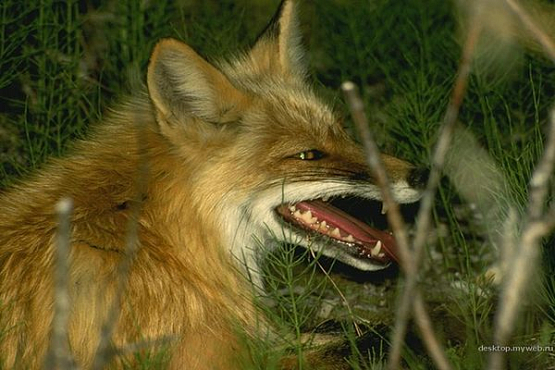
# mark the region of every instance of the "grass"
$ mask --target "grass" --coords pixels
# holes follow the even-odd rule
[[[73,139],[85,136],[89,125],[101,119],[104,111],[143,83],[149,54],[157,39],[170,36],[182,39],[211,60],[244,50],[252,43],[277,6],[278,1],[183,0],[165,4],[124,0],[117,2],[98,0],[92,2],[43,0],[39,2],[4,0],[0,4],[0,189],[38,168],[50,157],[63,155]],[[343,80],[353,80],[361,87],[371,124],[382,150],[421,165],[428,165],[453,84],[461,53],[461,17],[450,2],[409,0],[404,2],[333,0],[302,4],[302,26],[309,49],[314,82],[325,96],[334,96]],[[555,86],[555,68],[537,52],[529,52],[501,43],[494,34],[488,34],[478,47],[479,53],[460,115],[460,122],[469,129],[501,169],[513,204],[522,212],[528,198],[528,183],[534,166],[543,151],[544,129]],[[490,243],[485,229],[471,206],[467,204],[447,179],[438,191],[434,213],[435,227],[428,244],[426,261],[420,275],[426,301],[455,368],[484,369],[487,354],[478,350],[479,345],[490,345],[496,296],[483,295],[481,290],[496,291],[491,286],[477,282],[476,277],[493,262]],[[365,329],[391,326],[400,278],[394,270],[385,276],[355,272],[286,248],[269,259],[267,282],[272,289],[272,316],[296,333],[292,347],[302,355],[301,335],[304,331],[323,326],[325,322],[341,322],[351,340],[357,337],[353,321]],[[514,344],[553,344],[555,336],[553,253],[553,237],[544,244],[544,257],[534,292],[524,312]],[[510,353],[511,368],[548,365],[553,359],[553,352]],[[417,344],[404,353],[408,368],[416,369],[428,366]],[[145,369],[153,367],[161,360],[154,355],[144,358]],[[339,109],[344,109],[341,99],[334,98]]]

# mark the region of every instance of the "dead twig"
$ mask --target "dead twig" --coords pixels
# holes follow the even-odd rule
[[[548,36],[546,32],[541,29],[532,19],[529,15],[516,1],[512,0],[505,0],[506,5],[526,28],[530,33],[539,43],[542,47],[544,51],[555,64],[555,44],[552,39]]]
[[[406,332],[406,327],[411,308],[413,297],[418,297],[417,302],[418,307],[415,311],[415,317],[423,338],[434,362],[439,369],[450,369],[451,367],[431,327],[430,320],[416,285],[417,277],[417,263],[410,250],[406,227],[398,206],[392,195],[387,175],[380,158],[380,153],[369,129],[362,101],[359,96],[355,85],[351,82],[345,82],[342,87],[347,99],[357,129],[360,134],[368,163],[375,175],[382,194],[382,201],[388,209],[387,217],[396,239],[400,253],[401,264],[407,276],[407,280],[412,279],[414,283],[411,292],[411,301],[403,303],[398,312],[402,310],[402,316],[406,319],[400,323],[397,319],[388,367],[392,369],[400,369],[401,352]]]
[[[106,321],[102,327],[101,331],[99,344],[94,357],[92,370],[102,370],[111,360],[115,356],[119,353],[117,349],[112,347],[112,339],[122,307],[122,302],[128,283],[128,279],[134,262],[140,248],[140,244],[138,235],[139,231],[139,219],[146,192],[148,175],[148,160],[146,150],[145,136],[143,127],[138,127],[137,144],[140,152],[140,156],[135,186],[136,188],[136,198],[131,202],[130,211],[130,218],[127,226],[126,235],[126,245],[123,258],[118,267],[117,274],[117,284],[115,294]]]
[[[52,333],[44,365],[44,369],[72,369],[76,367],[69,347],[68,338],[68,329],[70,310],[70,299],[68,289],[69,278],[71,230],[71,217],[73,206],[72,200],[68,198],[63,198],[56,205],[56,211],[58,218],[58,227],[56,248],[55,269],[54,302],[54,315],[52,323]]]
[[[414,239],[414,250],[412,258],[415,272],[417,271],[422,257],[431,221],[432,210],[438,185],[441,179],[441,174],[456,125],[458,114],[464,98],[471,69],[471,62],[481,31],[481,25],[479,21],[479,14],[475,14],[464,47],[461,62],[460,60],[457,76],[450,100],[445,114],[437,143],[432,158],[432,165],[427,185],[423,195],[417,217],[416,232]],[[397,369],[400,365],[400,356],[410,312],[410,307],[417,293],[416,287],[418,277],[416,273],[407,273],[406,280],[397,313],[392,343],[392,350],[389,357],[389,369]],[[436,360],[436,365],[442,364],[443,368],[449,368],[448,361],[442,356]],[[425,327],[425,316],[416,315],[415,317],[419,323],[419,327]]]
[[[415,293],[414,306],[414,313],[417,320],[418,326],[422,336],[424,339],[424,343],[428,351],[435,363],[438,369],[450,369],[451,366],[445,354],[445,352],[441,344],[438,340],[433,329],[433,326],[428,314],[421,294],[417,291]]]
[[[513,274],[507,274],[504,278],[498,312],[495,319],[494,341],[496,345],[503,346],[508,344],[514,329],[518,313],[525,295],[528,291],[528,284],[535,269],[529,267],[536,266],[541,250],[541,240],[552,231],[555,225],[555,205],[552,203],[548,211],[544,212],[546,200],[549,193],[549,185],[555,165],[555,108],[551,108],[550,117],[550,127],[548,136],[546,140],[544,153],[533,174],[530,183],[530,194],[527,209],[526,222],[520,237],[516,243],[517,247],[508,269]],[[504,368],[505,352],[499,351],[490,354],[488,369],[493,370]]]
[[[382,193],[382,201],[388,210],[387,214],[388,220],[392,228],[396,239],[400,254],[400,262],[407,273],[412,271],[411,255],[409,245],[408,236],[405,224],[400,212],[399,206],[392,195],[386,171],[382,163],[380,153],[370,130],[364,109],[363,103],[357,91],[357,87],[354,83],[347,81],[342,84],[342,89],[345,95],[357,130],[360,135],[366,157],[367,162],[376,177],[376,181]]]

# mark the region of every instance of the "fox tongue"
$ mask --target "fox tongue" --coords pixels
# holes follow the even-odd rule
[[[343,211],[326,202],[319,200],[313,200],[300,202],[295,204],[295,208],[302,213],[307,211],[311,212],[312,216],[321,221],[325,221],[330,228],[338,228],[344,236],[351,235],[358,242],[370,248],[374,247],[378,241],[381,241],[383,250],[388,257],[398,262],[399,261],[394,237],[389,233],[373,228]]]

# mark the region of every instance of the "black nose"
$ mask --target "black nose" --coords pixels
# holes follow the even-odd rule
[[[425,168],[415,168],[410,171],[408,178],[408,183],[411,187],[421,189],[425,187],[429,177],[429,169]]]

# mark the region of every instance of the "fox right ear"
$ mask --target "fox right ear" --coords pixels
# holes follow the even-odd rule
[[[258,38],[255,44],[248,54],[250,61],[253,62],[258,73],[278,74],[287,78],[299,79],[304,79],[306,75],[305,55],[305,51],[301,44],[301,36],[298,22],[297,11],[297,6],[293,0],[282,0],[282,1],[276,13],[264,31]]]
[[[247,103],[245,95],[235,88],[224,74],[197,54],[194,50],[187,45],[174,39],[164,39],[157,44],[150,59],[147,76],[147,84],[150,97],[160,117],[167,122],[179,121],[189,117],[195,117],[207,122],[222,123],[233,121],[239,118]]]

